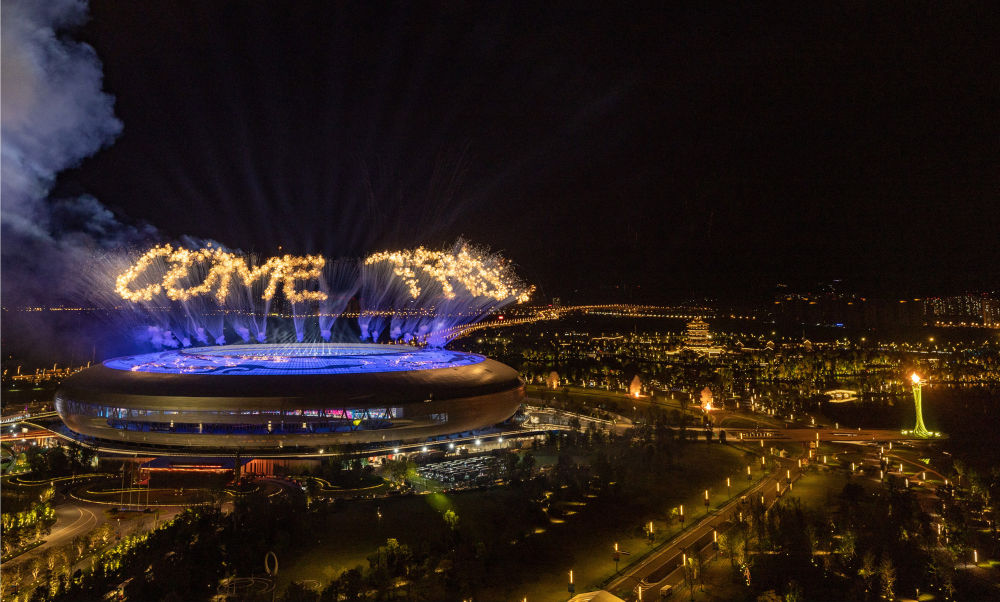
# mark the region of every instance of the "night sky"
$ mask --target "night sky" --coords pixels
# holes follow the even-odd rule
[[[462,235],[508,255],[545,299],[675,301],[702,295],[733,299],[769,291],[777,281],[806,289],[819,281],[842,277],[848,288],[883,294],[933,294],[972,289],[997,289],[1000,282],[1000,164],[998,18],[987,3],[807,3],[793,8],[660,6],[657,10],[585,10],[575,5],[442,2],[433,5],[317,2],[91,2],[91,20],[72,34],[95,47],[124,130],[113,145],[61,175],[53,196],[89,193],[128,219],[153,224],[165,237],[204,236],[247,251],[358,255],[389,246],[438,245]]]

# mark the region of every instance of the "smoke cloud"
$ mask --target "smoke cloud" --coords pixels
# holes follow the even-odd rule
[[[2,108],[0,183],[0,226],[2,230],[2,277],[0,289],[4,311],[3,336],[7,344],[29,333],[34,340],[51,342],[45,331],[59,326],[12,313],[24,305],[50,305],[87,299],[90,269],[108,251],[156,238],[155,227],[122,223],[114,213],[91,196],[68,199],[49,199],[56,175],[113,142],[124,128],[114,115],[114,98],[102,90],[102,67],[93,47],[70,38],[65,32],[87,19],[87,4],[80,0],[3,0],[2,5]]]

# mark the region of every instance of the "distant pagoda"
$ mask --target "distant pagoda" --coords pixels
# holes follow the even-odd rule
[[[685,347],[698,350],[706,350],[712,347],[712,341],[708,323],[698,317],[687,324],[687,328],[685,340]]]

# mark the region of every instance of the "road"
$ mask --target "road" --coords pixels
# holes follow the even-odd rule
[[[684,576],[681,566],[684,553],[694,549],[712,551],[713,532],[728,526],[731,516],[740,511],[743,498],[752,499],[757,496],[764,496],[766,506],[772,505],[777,497],[779,486],[782,495],[788,491],[785,477],[786,471],[790,471],[792,481],[797,480],[801,474],[794,459],[786,459],[780,464],[778,469],[740,496],[736,497],[723,506],[713,511],[697,525],[678,535],[666,546],[636,566],[631,567],[604,588],[611,592],[623,590],[635,591],[641,585],[645,599],[655,599],[654,595],[665,585],[672,585],[675,589],[683,582]]]
[[[730,525],[732,516],[741,509],[743,495],[749,500],[763,495],[766,508],[772,506],[777,498],[788,493],[788,474],[793,484],[803,474],[795,458],[781,460],[779,467],[766,478],[755,485],[748,491],[712,512],[697,525],[678,535],[665,547],[636,566],[631,567],[604,588],[611,592],[626,590],[634,593],[641,586],[644,599],[656,599],[661,588],[669,584],[676,590],[680,590],[686,581],[682,565],[684,553],[692,554],[694,550],[699,550],[706,561],[717,550],[713,544],[713,531],[718,531],[719,537]],[[789,429],[776,431],[791,436],[775,441],[814,441],[818,432],[822,441],[868,442],[874,436],[877,441],[905,439],[898,431],[865,429],[858,431],[839,429]],[[927,466],[890,453],[889,457],[917,467],[910,479],[917,480],[917,475],[925,471],[945,480],[943,476]],[[878,468],[878,448],[869,451],[864,463]],[[932,492],[924,492],[925,496],[934,497]]]
[[[69,492],[78,487],[85,487],[87,484],[70,483],[67,489],[60,488],[54,501],[54,509],[56,520],[44,543],[2,564],[0,568],[10,565],[28,562],[35,558],[43,557],[52,550],[59,549],[69,545],[75,537],[88,534],[102,525],[111,522],[116,529],[120,529],[122,536],[152,529],[157,519],[153,513],[137,513],[121,521],[116,521],[108,516],[107,511],[111,506],[107,504],[92,503],[68,496]],[[160,509],[159,521],[168,520],[181,511],[182,507]]]
[[[816,428],[762,429],[756,432],[751,429],[727,427],[723,429],[713,429],[717,438],[719,430],[726,430],[729,442],[740,440],[739,434],[743,433],[743,441],[762,439],[766,441],[771,440],[778,442],[804,442],[813,441],[853,443],[858,442],[874,442],[909,440],[919,441],[920,439],[902,434],[900,430],[876,429]]]
[[[4,563],[0,568],[9,564],[15,564],[27,562],[34,558],[43,556],[51,550],[60,548],[70,544],[75,536],[87,534],[109,520],[104,512],[106,508],[99,505],[76,502],[65,502],[54,507],[56,521],[49,535],[45,537],[45,543]]]

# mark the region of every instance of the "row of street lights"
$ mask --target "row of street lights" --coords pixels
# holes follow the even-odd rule
[[[693,557],[690,559],[685,551],[682,555],[685,569],[685,580],[690,583],[693,578]],[[622,553],[628,556],[632,553],[620,549],[619,542],[614,542],[612,558],[615,564],[615,571],[618,572]],[[568,574],[567,590],[572,596],[575,592],[574,571],[571,569]],[[709,489],[704,489],[704,505],[706,509],[706,517],[710,509],[710,498]],[[732,498],[732,478],[728,476],[726,480],[727,494],[727,500]],[[647,535],[651,542],[654,540],[654,522],[650,521],[647,528]],[[682,527],[685,521],[684,505],[680,504],[678,508],[678,517]],[[719,548],[717,530],[713,529],[713,549],[717,552]],[[752,481],[752,465],[746,465],[746,477],[748,484]],[[766,467],[766,457],[761,455],[761,465],[762,469]],[[643,599],[641,586],[637,588],[639,600]],[[790,470],[786,470],[786,480],[790,483]],[[780,483],[776,483],[777,492],[780,496]],[[801,459],[798,464],[801,468]],[[693,600],[693,589],[691,593]],[[689,567],[689,560],[692,565]],[[761,443],[763,448],[763,440]]]

